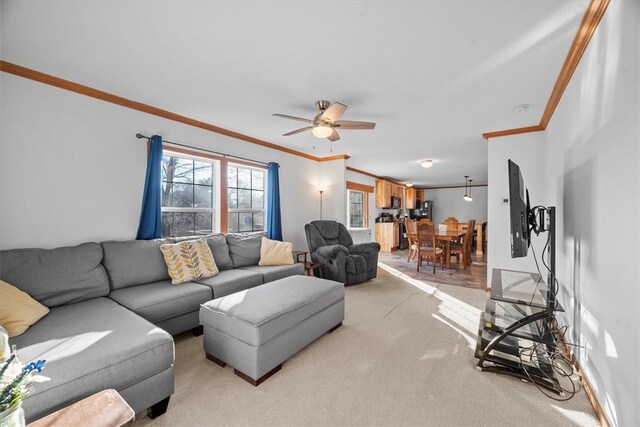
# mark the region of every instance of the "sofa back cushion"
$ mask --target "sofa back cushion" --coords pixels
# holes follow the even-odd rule
[[[228,270],[234,268],[232,260],[230,256],[229,249],[225,235],[221,233],[216,234],[212,234],[204,236],[215,260],[216,265],[220,271]],[[175,242],[177,243],[188,240],[195,240],[204,237],[200,236],[187,236],[185,237],[180,237],[174,238]]]
[[[103,258],[103,251],[98,243],[91,242],[72,247],[64,247],[53,249],[17,249],[0,251],[0,279],[10,283],[25,292],[48,308],[105,296],[109,294],[109,282],[101,262]]]
[[[242,267],[246,266],[257,265],[260,259],[260,253],[262,237],[266,235],[263,231],[258,233],[234,234],[228,234],[226,237],[230,255],[234,268]]]
[[[166,240],[158,239],[154,240],[105,241],[101,243],[104,253],[103,263],[109,278],[110,286],[112,290],[170,279],[163,255],[159,246],[164,243],[173,243],[173,240]]]

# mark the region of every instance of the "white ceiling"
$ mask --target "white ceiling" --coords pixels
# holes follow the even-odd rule
[[[353,1],[349,2],[235,1],[213,2],[143,1],[131,2],[111,1],[2,1],[0,12],[2,16],[2,59],[318,156],[330,155],[330,143],[306,133],[283,138],[282,134],[304,124],[270,116],[274,112],[312,118],[315,113],[314,102],[319,99],[342,102],[350,107],[341,119],[378,122],[374,131],[341,131],[342,139],[333,145],[333,154],[350,154],[349,166],[421,185],[464,184],[464,174],[481,183],[487,180],[487,143],[480,135],[485,132],[537,124],[589,1]],[[511,107],[524,103],[532,104],[527,113],[514,113]],[[424,170],[417,162],[426,158],[434,159],[434,167]]]

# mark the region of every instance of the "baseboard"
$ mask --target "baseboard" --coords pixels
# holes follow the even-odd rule
[[[609,420],[592,387],[580,364],[575,356],[571,347],[565,342],[559,339],[561,337],[555,337],[559,340],[556,342],[562,343],[563,351],[576,370],[581,383],[589,400],[592,405],[600,423],[604,427],[612,427],[613,425]],[[558,326],[556,322],[556,327]]]

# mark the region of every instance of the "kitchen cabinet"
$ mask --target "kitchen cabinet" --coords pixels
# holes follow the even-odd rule
[[[392,183],[386,180],[375,180],[375,190],[376,208],[391,208],[392,187]]]
[[[415,209],[416,207],[416,193],[417,195],[416,189],[411,187],[412,188],[406,188],[405,191],[404,204],[405,202],[405,209]]]
[[[395,222],[383,222],[375,224],[375,241],[379,243],[381,247],[380,252],[391,252],[397,249],[400,243],[399,240],[399,223]]]

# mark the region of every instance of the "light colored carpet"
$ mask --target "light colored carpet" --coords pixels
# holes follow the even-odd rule
[[[568,402],[556,402],[544,396],[533,386],[517,379],[476,371],[473,351],[480,311],[484,306],[486,295],[483,291],[444,285],[429,285],[414,280],[415,286],[406,281],[411,279],[383,265],[376,280],[346,288],[346,318],[343,326],[331,334],[326,334],[285,362],[282,369],[256,388],[234,375],[231,367],[222,368],[205,359],[201,339],[186,333],[176,337],[176,389],[166,414],[154,420],[148,419],[145,414],[138,414],[136,425],[174,426],[229,425],[371,425],[400,426],[411,425],[432,426],[525,425],[530,426],[599,425],[583,390]]]

